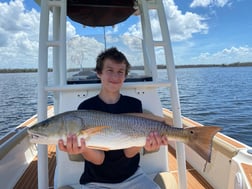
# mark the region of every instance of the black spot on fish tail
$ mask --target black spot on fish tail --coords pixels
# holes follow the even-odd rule
[[[222,129],[220,127],[208,126],[204,126],[202,127],[195,127],[185,128],[190,132],[188,132],[190,136],[189,135],[189,140],[187,143],[187,145],[195,151],[203,158],[208,162],[212,161],[211,160],[212,144],[213,138],[216,133]]]

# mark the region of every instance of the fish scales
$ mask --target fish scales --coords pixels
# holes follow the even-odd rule
[[[136,136],[146,136],[151,132],[157,132],[162,135],[169,135],[170,137],[175,136],[181,136],[181,138],[185,137],[185,133],[180,131],[182,130],[174,127],[170,127],[164,123],[140,117],[132,116],[126,114],[114,116],[113,114],[101,113],[97,114],[97,112],[93,111],[89,111],[83,118],[84,125],[89,125],[93,127],[92,125],[99,126],[108,126],[108,128],[103,130],[102,132],[108,132],[112,130],[109,128],[113,128],[114,133],[115,132],[122,132],[129,135]]]

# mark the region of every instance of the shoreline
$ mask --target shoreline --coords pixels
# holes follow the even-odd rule
[[[235,62],[237,63],[225,64],[206,64],[188,65],[175,65],[176,70],[177,69],[182,68],[200,68],[217,67],[247,67],[252,66],[252,62],[243,62],[245,63]],[[14,69],[0,69],[0,73],[28,73],[37,72],[37,68],[18,68]],[[143,69],[143,66],[132,66],[131,70],[139,70]],[[166,69],[166,65],[157,65],[158,69]],[[79,69],[77,68],[75,69],[67,70],[70,71],[79,71]],[[54,69],[50,68],[49,67],[48,72],[52,72],[53,70]],[[91,70],[94,68],[86,68]]]

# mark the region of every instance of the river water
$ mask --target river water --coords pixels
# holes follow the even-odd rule
[[[248,145],[252,146],[252,71],[252,67],[210,67],[208,68],[186,68],[176,69],[179,90],[182,115],[201,123],[205,125],[212,125],[219,126],[223,128],[222,132],[227,135],[236,139]],[[6,74],[0,74],[0,87],[1,91],[0,96],[0,137],[4,135],[17,126],[36,113],[37,99],[37,73],[8,73]],[[159,92],[163,106],[170,109],[171,107],[169,101],[169,90],[161,88]],[[159,70],[160,80],[165,80],[166,74],[166,70]],[[50,96],[48,101],[51,101]],[[51,74],[49,73],[49,79]]]

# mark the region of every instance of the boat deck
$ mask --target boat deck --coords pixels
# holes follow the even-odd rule
[[[17,183],[14,189],[37,189],[38,187],[37,183],[38,179],[37,172],[37,156],[33,161],[20,179]],[[188,189],[213,189],[213,188],[199,173],[188,164],[187,165],[187,181]],[[49,188],[52,189],[54,188],[53,179],[56,162],[56,149],[55,145],[49,145],[48,148],[48,168],[50,173],[49,176]],[[176,179],[178,184],[178,172],[175,151],[170,145],[169,147],[169,167],[170,171],[174,176]]]
[[[38,183],[37,164],[37,158],[36,156],[32,162],[31,162],[29,166],[26,170],[13,189],[37,189],[38,187]],[[49,145],[48,148],[48,162],[49,180],[49,188],[51,189],[51,188],[53,189],[54,184],[53,182],[54,174],[56,163],[56,146],[54,145]]]

